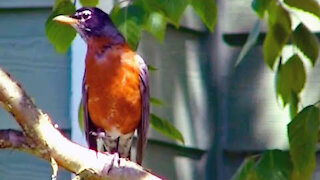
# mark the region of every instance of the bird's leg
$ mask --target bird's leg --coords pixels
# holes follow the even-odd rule
[[[119,144],[118,149],[118,151],[121,157],[124,157],[128,159],[129,161],[131,158],[130,156],[131,152],[132,138],[134,133],[130,133],[120,136]]]
[[[98,152],[104,152],[104,148],[103,143],[104,145],[103,141],[104,142],[103,140],[106,136],[105,132],[90,132],[91,135],[96,137],[97,145],[97,150],[96,155],[98,159]]]
[[[116,149],[117,149],[116,153],[117,153],[119,157],[120,155],[119,150],[120,136],[119,136],[116,141],[117,141]],[[120,166],[120,157],[118,160],[118,166]]]
[[[111,155],[113,155],[113,158],[112,158],[110,166],[107,172],[109,174],[115,164],[113,163],[117,162],[118,164],[116,165],[120,166],[120,158],[118,153],[117,152]]]

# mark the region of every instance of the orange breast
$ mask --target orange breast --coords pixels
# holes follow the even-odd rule
[[[122,134],[126,134],[134,131],[137,127],[141,118],[141,101],[139,85],[139,66],[135,59],[135,53],[123,46],[111,49],[107,49],[99,58],[96,51],[88,49],[86,60],[85,82],[88,87],[88,109],[90,117],[95,125],[104,129],[111,134],[121,135]]]

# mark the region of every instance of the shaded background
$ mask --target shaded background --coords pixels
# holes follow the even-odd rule
[[[171,141],[150,129],[150,137],[153,141],[149,143],[144,164],[154,172],[169,179],[189,180],[194,179],[208,179],[225,180],[231,177],[246,155],[255,154],[267,149],[288,149],[286,125],[289,120],[287,109],[282,109],[276,99],[274,88],[274,73],[265,66],[262,59],[261,45],[252,49],[240,65],[234,68],[234,63],[237,58],[246,35],[257,18],[250,7],[251,0],[218,0],[218,22],[214,33],[209,33],[189,7],[186,12],[180,30],[168,26],[165,40],[161,45],[152,37],[147,34],[143,34],[138,51],[148,64],[155,66],[158,70],[150,73],[151,80],[151,95],[164,101],[165,107],[152,107],[152,112],[172,122],[183,133],[188,150],[194,152],[193,156],[186,157],[178,146],[182,144]],[[77,118],[77,110],[80,99],[82,74],[83,70],[83,57],[85,53],[85,45],[78,36],[67,54],[58,54],[49,43],[45,36],[44,29],[45,22],[51,11],[53,0],[0,0],[0,65],[10,72],[23,86],[34,99],[37,105],[50,115],[64,133],[80,144],[84,144],[83,135],[79,130]],[[50,178],[51,169],[48,163],[24,153],[1,150],[0,155],[0,180],[12,179],[37,180]],[[316,102],[319,97],[318,91],[320,84],[319,65],[312,71],[307,66],[308,78],[306,88],[303,92],[303,106]],[[10,116],[1,110],[0,115],[0,128],[19,128]],[[112,7],[112,1],[101,1],[100,7],[107,11]],[[61,170],[58,180],[70,179],[70,174]],[[313,179],[319,178],[319,166],[317,168]]]

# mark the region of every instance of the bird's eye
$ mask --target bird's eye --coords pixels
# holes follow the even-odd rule
[[[83,20],[87,20],[87,19],[91,18],[91,11],[87,10],[85,11],[83,11],[82,14],[82,18]]]

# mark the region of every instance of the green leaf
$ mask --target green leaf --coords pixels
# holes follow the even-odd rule
[[[84,126],[83,113],[83,109],[82,100],[79,104],[78,111],[78,121],[81,132],[84,132]]]
[[[111,19],[125,38],[127,42],[132,49],[136,49],[141,36],[142,28],[142,27],[146,21],[147,14],[143,7],[137,0],[136,3],[134,3],[126,7],[120,8],[117,6],[115,6],[110,14]]]
[[[289,152],[278,150],[268,150],[270,151],[265,151],[259,160],[256,164],[255,168],[254,168],[257,180],[288,180],[292,171],[292,164],[290,160],[290,157]]]
[[[200,160],[207,152],[208,151],[197,148],[192,147],[188,147],[184,145],[179,145],[174,143],[162,141],[163,140],[159,140],[148,138],[148,145],[153,145],[153,147],[157,148],[157,146],[164,147],[168,150],[170,150],[174,151],[174,154],[185,157],[195,160]]]
[[[291,91],[291,95],[289,103],[289,107],[290,115],[291,119],[292,119],[297,115],[298,109],[299,98],[297,94],[298,93],[292,92]]]
[[[73,40],[75,38],[76,34],[75,30],[71,27],[61,24],[52,21],[52,19],[58,15],[65,14],[67,15],[75,12],[75,7],[71,1],[67,0],[59,0],[54,6],[53,10],[51,14],[47,20],[45,25],[45,29],[46,35],[50,43],[54,46],[57,51],[61,53],[65,53]]]
[[[282,65],[280,62],[278,69],[276,73],[276,92],[279,97],[281,97],[284,107],[290,101],[292,92],[298,94],[301,92],[305,84],[306,80],[306,73],[302,62],[299,56],[295,54],[288,59],[286,63]]]
[[[163,106],[164,105],[163,101],[162,101],[159,99],[152,97],[150,97],[150,102],[152,105],[159,106]]]
[[[182,135],[179,130],[176,129],[171,123],[166,120],[159,117],[152,113],[151,112],[150,119],[150,124],[153,129],[166,136],[171,139],[180,141],[181,142],[184,144],[184,139]]]
[[[255,44],[259,35],[260,31],[260,27],[261,21],[259,20],[257,20],[252,28],[248,37],[245,44],[241,50],[241,51],[236,61],[235,66],[239,65],[239,64],[244,58],[252,48]]]
[[[294,168],[292,175],[294,180],[309,179],[314,171],[316,163],[316,157],[315,152],[316,154],[318,136],[319,122],[319,109],[314,106],[308,106],[301,111],[288,125],[288,133],[290,148],[290,153]]]
[[[315,65],[319,55],[318,42],[317,38],[306,26],[301,23],[294,31],[293,34],[293,43],[296,47],[302,51],[302,52],[307,58],[311,63],[313,66]]]
[[[165,18],[161,13],[157,12],[152,12],[149,16],[147,22],[145,26],[146,31],[147,31],[152,35],[157,38],[158,41],[162,42],[164,38],[166,30],[167,22]]]
[[[282,7],[280,3],[276,2],[272,2],[269,7],[268,10],[268,31],[265,39],[263,45],[263,54],[265,63],[272,69],[274,64],[281,53],[282,50],[285,45],[286,44],[291,33],[291,20],[288,12]]]
[[[255,158],[253,157],[249,157],[244,160],[244,161],[233,176],[232,176],[231,180],[247,180],[251,179],[250,176],[251,178],[253,174],[253,170],[255,163]]]
[[[149,71],[152,72],[152,71],[156,71],[159,70],[155,67],[149,64],[147,66]]]
[[[99,1],[100,0],[80,0],[80,4],[83,6],[90,7],[96,7],[98,5]]]
[[[216,5],[215,0],[191,0],[191,5],[195,11],[198,15],[209,30],[212,32],[217,20],[217,9]]]
[[[258,17],[262,19],[264,16],[266,10],[268,9],[269,5],[272,1],[273,0],[253,0],[251,5],[254,11],[257,13]]]
[[[144,3],[147,9],[151,12],[159,12],[163,14],[167,19],[167,20],[173,24],[177,27],[179,27],[180,21],[180,19],[188,4],[188,0],[143,0]]]
[[[284,0],[284,4],[285,3],[290,7],[307,12],[312,14],[319,18],[320,18],[320,8],[319,3],[315,0]]]

